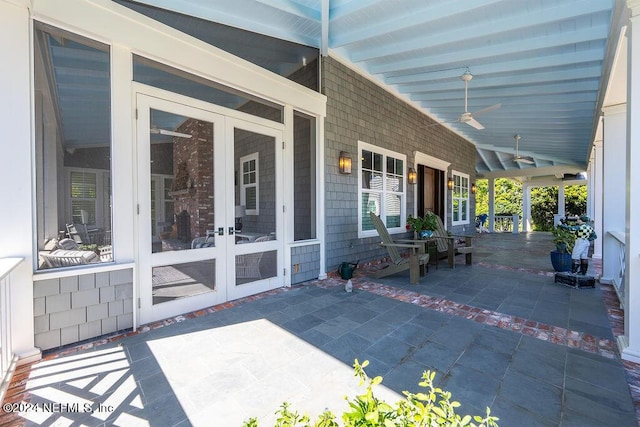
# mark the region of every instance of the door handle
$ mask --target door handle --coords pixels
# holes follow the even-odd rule
[[[219,227],[217,233],[217,234],[221,236],[224,235],[224,229],[223,227]]]
[[[228,231],[229,233],[229,235],[233,235],[235,231],[235,228],[233,227],[229,227]]]

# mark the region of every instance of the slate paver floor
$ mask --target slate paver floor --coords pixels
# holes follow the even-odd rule
[[[399,274],[373,282],[366,277],[366,268],[357,270],[352,294],[344,292],[344,281],[330,273],[330,278],[270,292],[142,327],[138,332],[109,337],[82,345],[49,352],[41,362],[18,368],[4,402],[50,405],[47,411],[26,410],[20,414],[0,415],[0,425],[67,425],[238,426],[251,416],[259,417],[262,426],[273,426],[274,412],[283,400],[291,401],[296,409],[316,416],[327,407],[339,414],[346,406],[343,396],[353,396],[360,390],[351,368],[354,358],[371,361],[367,373],[385,377],[376,394],[392,403],[399,399],[403,390],[417,391],[421,373],[427,369],[437,371],[436,383],[451,392],[462,404],[461,413],[482,414],[488,405],[504,426],[638,426],[634,402],[640,370],[635,364],[620,361],[613,339],[620,331],[620,312],[615,310],[615,293],[607,286],[578,291],[554,283],[547,256],[548,235],[533,233],[484,235],[475,240],[474,266],[432,267],[418,285],[408,285],[408,274]],[[508,261],[516,248],[523,248],[516,264]]]

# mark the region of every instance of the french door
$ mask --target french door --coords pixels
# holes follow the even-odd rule
[[[139,325],[280,287],[284,284],[283,260],[282,131],[279,124],[266,125],[262,119],[248,119],[239,113],[196,100],[172,94],[168,98],[139,93],[136,97],[138,115],[137,122],[137,196],[138,202],[137,245]]]

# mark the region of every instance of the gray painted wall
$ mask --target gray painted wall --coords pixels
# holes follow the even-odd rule
[[[325,156],[326,184],[325,199],[327,270],[332,271],[343,261],[371,260],[386,257],[386,251],[378,246],[379,238],[358,239],[357,144],[358,140],[407,155],[408,167],[415,167],[413,152],[418,151],[451,163],[447,176],[453,169],[470,175],[471,182],[475,182],[476,149],[473,145],[442,126],[425,127],[433,122],[416,109],[332,58],[325,57],[322,66],[322,91],[327,97],[327,116],[325,122]],[[339,151],[347,151],[353,155],[353,174],[341,175],[338,171]],[[407,213],[413,212],[414,186],[409,185],[407,192]],[[475,201],[472,196],[470,218],[475,218]],[[474,233],[473,221],[465,227],[467,233]],[[455,233],[461,232],[463,226],[448,229]],[[451,224],[451,219],[447,217],[447,223]],[[450,204],[447,212],[450,216]]]

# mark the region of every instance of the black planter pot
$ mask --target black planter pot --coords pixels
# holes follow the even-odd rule
[[[550,252],[550,256],[552,265],[555,271],[561,272],[570,271],[572,262],[571,254],[555,250]]]

